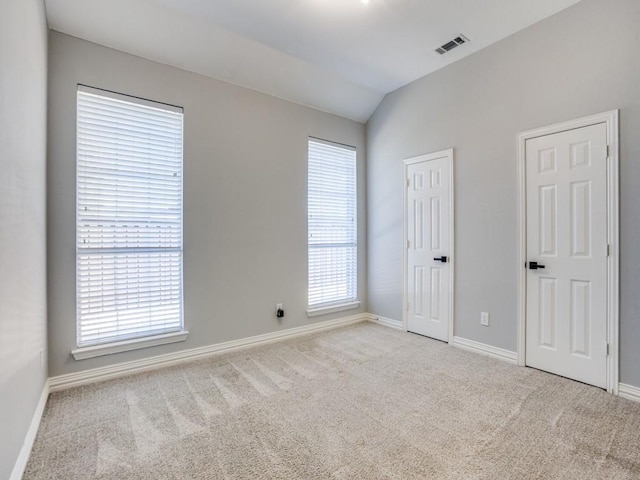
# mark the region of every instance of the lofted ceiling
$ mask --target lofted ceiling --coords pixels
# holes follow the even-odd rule
[[[368,0],[367,5],[361,0],[45,0],[49,25],[52,29],[142,57],[215,78],[361,122],[366,122],[385,94],[481,49],[574,4],[580,0]],[[442,57],[433,50],[460,34],[472,40]]]

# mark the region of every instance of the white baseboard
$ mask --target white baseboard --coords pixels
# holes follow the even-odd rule
[[[391,328],[402,331],[404,331],[403,322],[396,320],[371,314],[367,314],[369,321],[373,323]]]
[[[459,337],[456,336],[451,343],[455,347],[472,352],[480,354],[512,364],[517,365],[517,353],[512,351],[507,350]]]
[[[147,358],[83,371],[49,378],[49,389],[53,392],[91,383],[102,381],[170,366],[207,357],[218,354],[235,351],[243,348],[271,343],[299,336],[345,326],[365,321],[370,317],[365,313],[312,324],[304,326],[212,345]]]
[[[28,462],[31,451],[34,444],[49,394],[49,381],[47,380],[44,385],[42,392],[34,413],[22,447],[20,451],[9,480],[21,480]]]
[[[640,402],[640,388],[631,385],[619,383],[618,388],[618,396],[633,401]]]

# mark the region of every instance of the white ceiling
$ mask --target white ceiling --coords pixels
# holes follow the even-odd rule
[[[49,24],[55,30],[136,55],[222,80],[365,123],[385,94],[504,38],[575,3],[580,0],[372,0],[366,5],[360,0],[45,0]],[[436,48],[462,33],[472,41],[442,57],[432,52]]]

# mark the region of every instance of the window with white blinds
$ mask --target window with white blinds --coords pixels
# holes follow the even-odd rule
[[[183,115],[183,109],[80,86],[77,93],[77,226],[76,230],[77,306],[77,343],[79,347],[103,344],[183,330],[182,279]]]
[[[314,309],[353,302],[357,299],[357,216],[356,193],[356,148],[349,147],[311,138],[308,143],[308,299],[309,307]]]

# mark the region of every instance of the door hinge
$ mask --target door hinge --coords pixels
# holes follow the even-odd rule
[[[606,147],[606,158],[608,159],[610,155],[610,147],[608,144]]]
[[[611,254],[610,244],[607,244],[607,248],[606,250],[607,256],[608,258]]]
[[[610,354],[610,345],[608,342],[606,345],[606,355],[609,356]]]
[[[410,247],[410,242],[411,241],[407,240],[407,249],[411,248]]]
[[[406,305],[406,310],[409,311],[410,309],[410,305],[408,301]]]
[[[407,179],[406,182],[407,189],[408,188],[410,187],[410,179]]]

